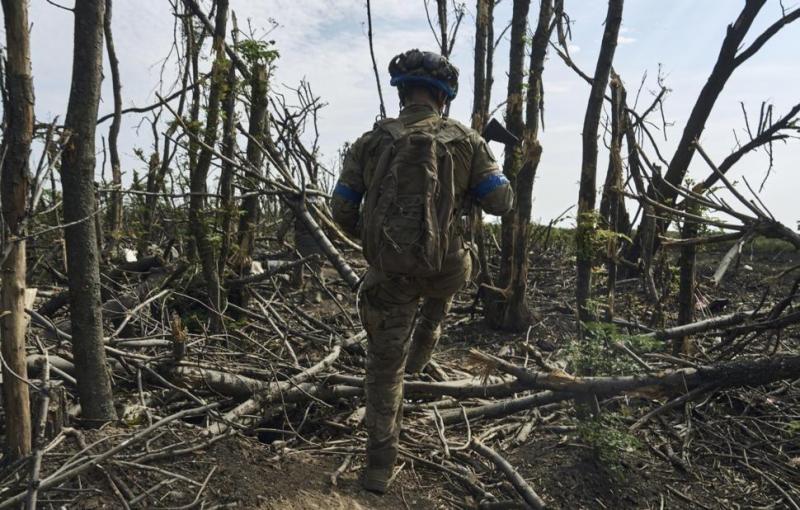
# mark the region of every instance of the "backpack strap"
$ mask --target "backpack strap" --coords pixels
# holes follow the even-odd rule
[[[391,136],[393,140],[397,140],[402,137],[405,132],[405,126],[401,120],[389,118],[375,122],[374,129],[386,132]]]

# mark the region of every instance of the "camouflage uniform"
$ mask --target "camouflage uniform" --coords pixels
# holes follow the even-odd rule
[[[459,232],[451,232],[449,253],[439,274],[429,277],[403,277],[383,273],[373,268],[369,270],[362,285],[359,309],[363,325],[368,334],[368,352],[366,368],[366,425],[368,433],[367,456],[368,476],[370,471],[391,470],[396,460],[402,412],[403,369],[410,372],[420,371],[427,362],[441,332],[441,325],[454,295],[469,280],[471,273],[471,254],[465,248]],[[448,118],[445,122],[463,130],[464,136],[447,145],[453,156],[456,211],[463,212],[463,207],[471,194],[489,214],[503,214],[511,209],[513,196],[509,183],[500,171],[486,143],[478,133]],[[357,140],[350,149],[333,195],[332,206],[333,218],[349,233],[358,237],[359,223],[359,206],[381,153],[392,141],[391,135],[380,129],[374,129]],[[412,105],[404,108],[398,118],[408,127],[432,129],[442,121],[440,115],[428,105]],[[409,342],[420,297],[423,301],[413,339]]]

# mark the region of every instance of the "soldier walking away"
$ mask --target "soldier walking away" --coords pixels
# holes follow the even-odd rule
[[[397,455],[403,403],[403,372],[419,373],[428,362],[441,333],[441,325],[454,295],[471,278],[472,256],[465,246],[460,218],[470,200],[475,200],[488,214],[503,215],[512,208],[513,193],[484,140],[477,132],[443,116],[446,106],[457,96],[459,71],[447,59],[435,53],[414,49],[394,57],[389,66],[392,85],[398,88],[401,110],[398,118],[381,120],[351,146],[333,195],[332,210],[335,221],[348,233],[361,237],[364,253],[370,266],[360,289],[359,310],[368,338],[366,389],[367,465],[360,482],[365,489],[384,494],[391,481]],[[414,328],[420,300],[419,320]]]

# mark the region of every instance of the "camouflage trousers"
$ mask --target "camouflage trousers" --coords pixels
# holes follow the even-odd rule
[[[365,391],[366,395],[365,424],[368,432],[367,453],[367,469],[385,469],[394,466],[397,455],[402,416],[403,390],[403,376],[409,351],[432,351],[438,338],[441,324],[450,306],[454,294],[464,286],[471,274],[471,257],[465,249],[447,256],[442,273],[426,278],[390,277],[370,268],[362,286],[359,306],[362,322],[368,336]],[[417,327],[411,342],[411,335],[420,300],[423,300]]]

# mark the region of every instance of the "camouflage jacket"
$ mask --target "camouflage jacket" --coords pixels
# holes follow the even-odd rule
[[[468,200],[475,200],[486,213],[501,216],[511,210],[513,203],[513,192],[508,181],[502,173],[485,140],[475,131],[454,120],[446,118],[445,122],[456,126],[464,132],[464,136],[448,145],[453,156],[456,211],[462,211]],[[342,171],[334,191],[331,205],[334,220],[349,234],[358,237],[361,201],[380,156],[385,148],[393,142],[390,134],[376,126],[373,130],[362,135],[350,148],[345,158]],[[441,117],[430,107],[425,105],[411,105],[402,110],[398,118],[408,128],[424,128],[426,124],[433,128],[441,121]]]

